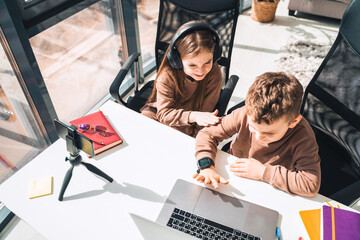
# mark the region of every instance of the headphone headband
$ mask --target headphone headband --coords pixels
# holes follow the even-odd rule
[[[216,31],[207,24],[205,23],[199,22],[195,22],[197,23],[192,23],[181,28],[174,36],[170,44],[169,49],[167,56],[167,57],[172,68],[179,70],[183,68],[182,62],[179,54],[175,46],[176,42],[191,32],[198,30],[205,30],[211,32],[214,37],[215,45],[214,51],[213,62],[216,62],[221,56],[222,51],[220,45],[219,46],[220,40],[220,39]]]

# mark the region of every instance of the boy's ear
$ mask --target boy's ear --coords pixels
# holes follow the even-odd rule
[[[293,128],[301,121],[302,117],[302,116],[300,113],[291,123],[289,126],[289,128]]]

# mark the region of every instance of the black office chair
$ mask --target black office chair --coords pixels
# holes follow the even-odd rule
[[[306,118],[313,128],[318,142],[321,161],[322,181],[319,193],[332,198],[348,205],[352,202],[360,197],[360,79],[360,0],[353,0],[345,12],[342,19],[337,38],[314,76],[305,90],[303,104],[301,110],[302,115]]]
[[[158,21],[155,50],[157,68],[159,68],[165,53],[175,33],[181,25],[192,20],[201,20],[209,24],[218,34],[220,38],[220,45],[222,48],[222,54],[218,62],[222,70],[224,79],[224,86],[217,104],[215,108],[219,110],[219,116],[224,116],[230,98],[238,80],[237,76],[229,76],[229,72],[234,38],[239,10],[239,0],[199,0],[195,1],[189,0],[160,0],[160,7]],[[144,106],[148,98],[151,94],[154,85],[154,81],[149,81],[138,91],[137,63],[140,53],[133,53],[125,62],[112,84],[110,88],[110,93],[115,100],[136,111],[140,112],[141,107]],[[125,77],[134,63],[135,69],[135,93],[125,102],[119,94],[119,89]]]
[[[334,43],[314,76],[305,90],[301,112],[314,129],[319,147],[319,153],[321,160],[322,181],[319,193],[329,197],[347,205],[351,205],[360,200],[360,13],[360,0],[354,0],[345,12],[340,26],[339,33]],[[245,105],[245,100],[227,111],[228,115],[234,110]],[[230,143],[228,143],[221,149],[225,152],[229,149]]]

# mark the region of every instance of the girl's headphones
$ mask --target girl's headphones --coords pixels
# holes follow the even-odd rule
[[[173,69],[179,70],[183,69],[183,67],[181,59],[179,54],[175,46],[176,43],[178,39],[183,37],[187,35],[189,33],[196,30],[205,30],[210,32],[213,34],[215,43],[213,61],[214,62],[218,61],[220,59],[222,52],[222,50],[219,43],[220,41],[219,37],[215,30],[211,28],[208,24],[199,22],[195,22],[197,23],[192,23],[186,26],[185,26],[176,33],[172,39],[167,56],[168,60],[170,64]]]

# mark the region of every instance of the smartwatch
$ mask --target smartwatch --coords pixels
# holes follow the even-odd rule
[[[200,170],[208,168],[212,166],[215,166],[214,162],[211,158],[207,157],[206,157],[204,158],[203,158],[197,161],[197,166],[198,168],[197,172],[199,175],[200,171]]]

